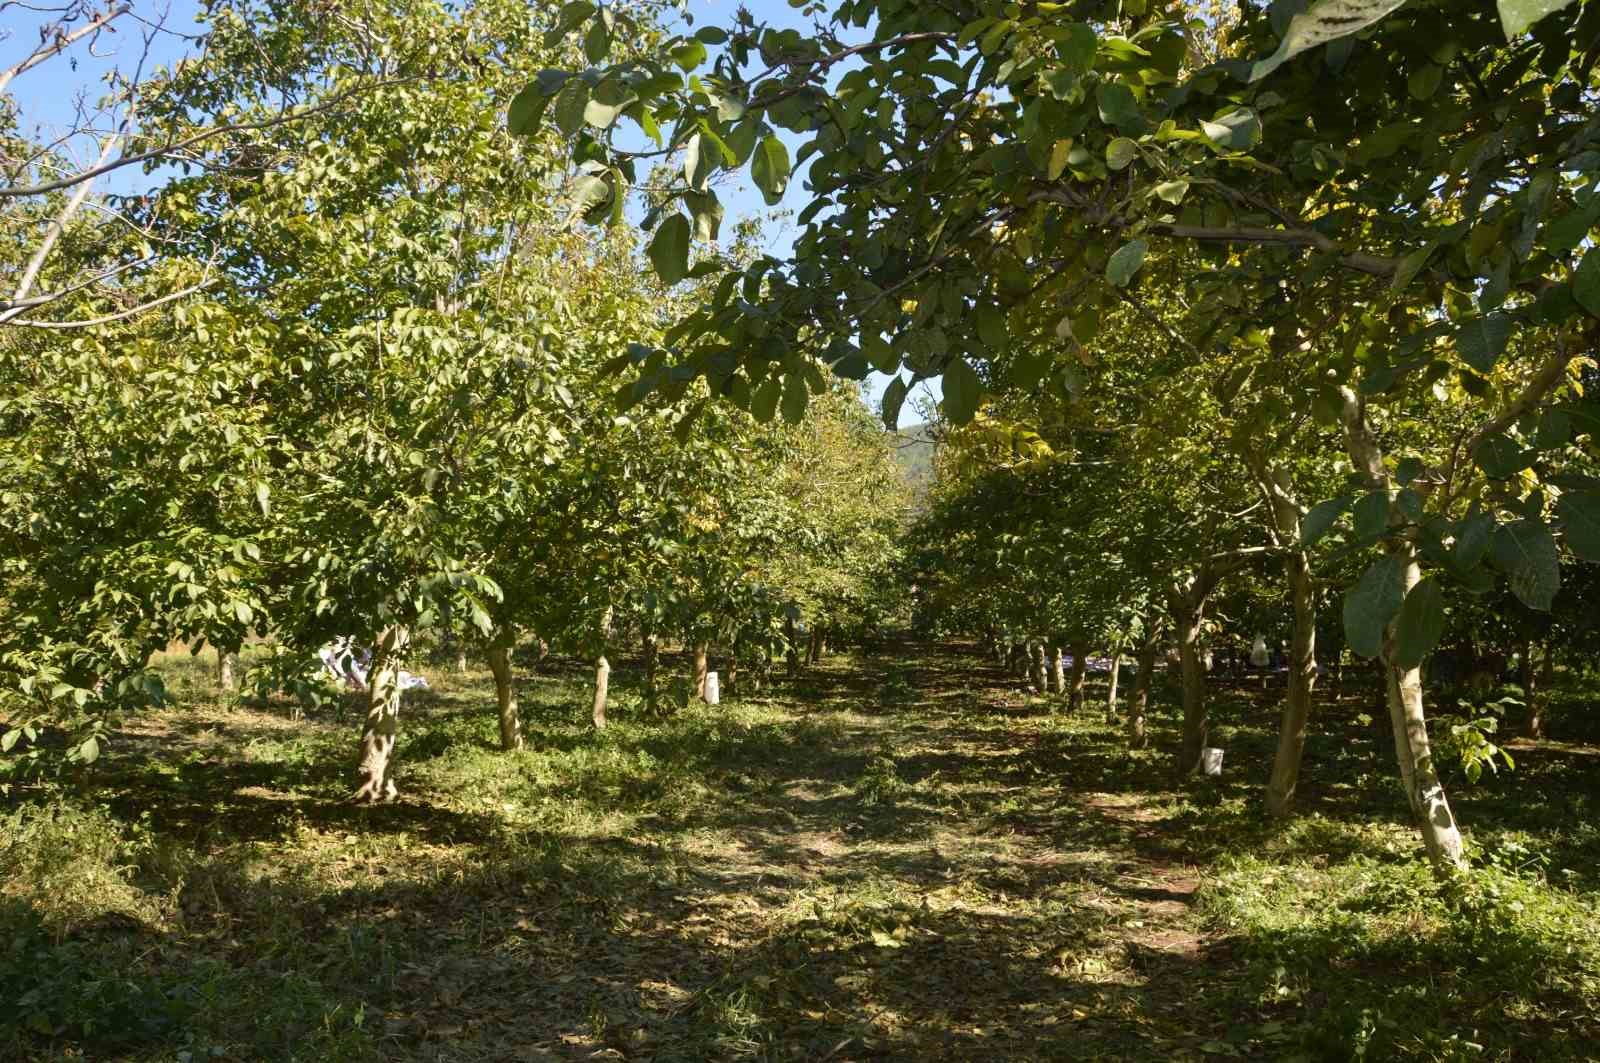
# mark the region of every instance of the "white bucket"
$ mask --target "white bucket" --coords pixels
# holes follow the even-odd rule
[[[719,704],[720,696],[719,678],[717,671],[708,671],[706,675],[703,695],[703,699],[707,704],[714,705]]]
[[[1202,749],[1199,770],[1203,775],[1216,777],[1221,775],[1223,762],[1224,750],[1216,747],[1206,747]]]

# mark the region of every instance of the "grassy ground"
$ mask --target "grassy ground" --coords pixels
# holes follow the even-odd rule
[[[1130,754],[1096,711],[1069,718],[957,647],[931,647],[904,657],[836,658],[769,697],[694,709],[664,724],[643,723],[624,668],[608,732],[591,732],[581,675],[530,678],[522,689],[530,749],[497,753],[489,677],[432,672],[437,690],[410,700],[400,749],[404,802],[376,810],[346,806],[355,724],[219,704],[199,661],[167,662],[177,706],[139,719],[99,766],[92,791],[15,805],[0,822],[0,1001],[0,1058],[164,1060],[921,1059],[1600,1059],[1600,841],[1594,812],[1600,752],[1576,730],[1595,699],[1574,691],[1552,716],[1560,741],[1515,750],[1518,771],[1453,790],[1479,869],[1444,887],[1426,873],[1379,735],[1355,720],[1366,694],[1324,711],[1307,755],[1304,815],[1284,829],[1259,816],[1255,783],[1265,776],[1275,695],[1246,687],[1217,690],[1218,734],[1229,758],[1223,781],[1173,784],[1162,749]],[[1158,748],[1174,743],[1169,711],[1155,725]]]

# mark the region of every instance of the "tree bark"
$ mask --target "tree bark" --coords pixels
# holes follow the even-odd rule
[[[397,738],[401,693],[398,674],[410,639],[409,629],[399,624],[387,628],[380,634],[368,678],[368,707],[360,743],[359,785],[351,800],[360,803],[392,802],[398,796],[393,777],[393,753]]]
[[[486,652],[487,661],[495,682],[501,750],[509,751],[522,748],[524,743],[519,711],[514,691],[511,653],[513,642],[509,634],[503,634],[489,646]]]
[[[658,665],[659,657],[659,646],[657,636],[652,632],[646,632],[642,639],[643,678],[644,696],[647,711],[653,715],[659,713]]]
[[[1425,718],[1420,666],[1405,668],[1396,661],[1396,621],[1389,622],[1381,650],[1396,751],[1403,782],[1430,860],[1437,873],[1466,867],[1461,837],[1443,788],[1434,769]],[[1349,388],[1342,388],[1342,416],[1349,453],[1355,465],[1374,487],[1389,487],[1392,481],[1384,465],[1382,452],[1365,416],[1364,400]],[[1403,537],[1392,552],[1401,562],[1403,590],[1408,593],[1421,577],[1415,542]],[[1403,525],[1408,518],[1391,502],[1390,524]]]
[[[1087,648],[1082,643],[1070,647],[1073,660],[1069,690],[1068,710],[1075,713],[1083,707],[1085,698]]]
[[[1546,640],[1539,664],[1539,675],[1534,677],[1533,664],[1533,642],[1528,642],[1528,663],[1523,674],[1523,697],[1528,703],[1528,725],[1524,734],[1536,742],[1544,738],[1544,703],[1550,691],[1550,679],[1555,670],[1554,653],[1550,652],[1550,640]]]
[[[695,642],[693,649],[693,689],[696,696],[703,700],[705,696],[706,678],[708,671],[708,664],[709,644],[704,640]]]
[[[1034,641],[1029,644],[1029,683],[1034,692],[1038,694],[1044,694],[1047,690],[1047,679],[1045,653],[1042,643]]]
[[[1207,708],[1205,703],[1204,672],[1199,643],[1204,611],[1204,598],[1196,592],[1203,589],[1195,580],[1186,587],[1175,591],[1172,607],[1175,630],[1180,652],[1181,694],[1183,713],[1183,730],[1178,772],[1181,777],[1194,772],[1200,761],[1202,749],[1207,745],[1208,729]]]
[[[793,618],[785,616],[784,629],[787,644],[786,655],[786,663],[788,675],[792,678],[799,673],[801,662],[798,646],[798,637]]]
[[[1130,702],[1127,730],[1130,749],[1143,749],[1147,742],[1146,719],[1149,694],[1160,644],[1159,629],[1153,621],[1147,624],[1145,638],[1138,655],[1138,670]]]
[[[811,631],[807,659],[807,665],[814,665],[820,660],[822,653],[822,633],[820,627],[814,626]]]
[[[1063,693],[1066,687],[1065,665],[1062,652],[1059,646],[1052,646],[1049,655],[1049,665],[1048,688],[1050,693],[1059,694]]]
[[[1115,644],[1112,649],[1107,702],[1107,711],[1106,720],[1108,724],[1115,724],[1118,718],[1117,705],[1121,649],[1120,644]]]
[[[599,627],[597,643],[598,650],[595,661],[595,684],[592,716],[593,724],[596,730],[603,730],[607,725],[606,713],[609,677],[611,667],[605,653],[610,634],[613,614],[612,608],[608,605],[604,611]]]
[[[736,697],[738,693],[739,671],[738,657],[736,653],[730,650],[727,659],[726,671],[722,693],[730,697]]]
[[[235,692],[238,688],[236,670],[238,655],[235,651],[224,649],[218,646],[217,673],[217,680],[220,689],[226,692]]]
[[[1294,609],[1294,626],[1291,645],[1287,692],[1281,716],[1279,736],[1266,796],[1267,808],[1271,816],[1282,819],[1292,815],[1316,677],[1315,654],[1315,596],[1309,560],[1303,550],[1293,549],[1285,557],[1285,569]]]
[[[458,648],[457,653],[456,667],[458,674],[464,675],[469,671],[468,657],[465,648]]]

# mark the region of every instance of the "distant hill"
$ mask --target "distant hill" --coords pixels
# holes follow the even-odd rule
[[[926,425],[918,424],[897,430],[896,457],[906,481],[919,496],[927,491],[933,477],[934,443]]]

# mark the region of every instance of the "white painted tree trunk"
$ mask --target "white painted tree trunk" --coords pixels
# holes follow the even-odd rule
[[[1050,693],[1059,694],[1065,690],[1065,666],[1062,652],[1059,646],[1053,646],[1050,651],[1049,658],[1049,674],[1048,685]]]
[[[379,636],[368,678],[368,708],[360,744],[359,785],[351,800],[360,803],[392,802],[398,795],[393,778],[393,752],[397,740],[401,693],[399,673],[410,638],[409,629],[399,624],[385,629]]]

